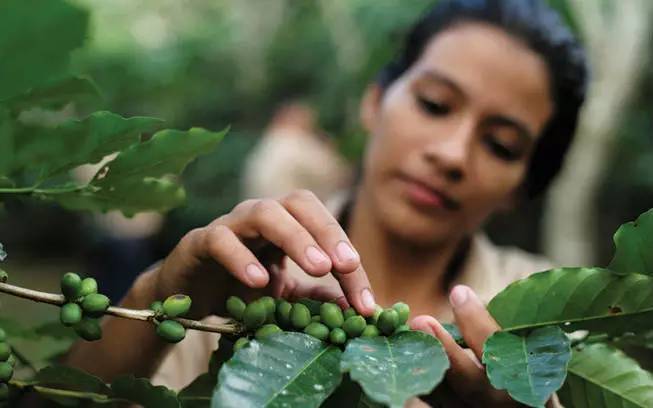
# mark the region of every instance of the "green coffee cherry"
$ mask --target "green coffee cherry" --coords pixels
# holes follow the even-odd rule
[[[320,313],[321,321],[331,329],[337,328],[341,327],[344,322],[344,317],[342,311],[338,305],[331,303],[323,303],[320,308]]]
[[[89,277],[82,279],[81,285],[80,296],[84,296],[98,292],[98,288],[97,281],[93,278]]]
[[[100,326],[97,320],[87,317],[83,317],[81,321],[74,326],[75,332],[82,338],[88,341],[94,341],[99,340],[102,336],[102,331]]]
[[[276,305],[275,299],[269,296],[264,296],[257,300],[261,302],[265,305],[266,311],[266,323],[270,323],[274,322],[275,318],[274,320]]]
[[[255,334],[255,339],[260,340],[273,334],[276,333],[282,332],[282,330],[275,324],[265,324],[265,325],[261,327],[257,330]]]
[[[102,315],[107,309],[109,307],[110,301],[108,297],[102,294],[93,293],[84,297],[82,304],[82,308],[85,313],[92,317],[98,317]]]
[[[74,303],[66,303],[61,307],[60,312],[60,320],[63,325],[68,326],[72,326],[80,322],[82,318],[82,310],[78,304]]]
[[[61,290],[66,299],[70,301],[75,301],[80,295],[81,290],[82,280],[78,274],[69,272],[69,273],[64,274],[61,280]]]
[[[403,325],[399,325],[395,330],[393,334],[401,333],[402,332],[409,331],[410,329],[410,327],[406,324],[401,324]]]
[[[363,332],[366,326],[366,321],[362,316],[353,316],[344,321],[342,328],[347,334],[349,338],[359,337]]]
[[[380,336],[380,333],[378,329],[375,325],[368,324],[363,331],[363,332],[360,337],[375,337]]]
[[[0,342],[4,342],[6,339],[6,333],[1,327],[0,329]]]
[[[318,315],[314,315],[311,317],[311,321],[314,322],[321,323],[322,321],[321,322],[321,317]]]
[[[277,303],[275,317],[276,315],[276,320],[279,325],[284,328],[290,328],[291,324],[290,315],[292,307],[292,304],[284,300]]]
[[[258,301],[254,301],[247,306],[243,314],[243,322],[247,330],[254,330],[263,325],[266,319],[267,314],[266,307],[263,303]]]
[[[307,306],[301,303],[295,303],[292,307],[290,317],[292,325],[295,329],[301,330],[308,326],[312,322],[311,314]]]
[[[243,320],[243,314],[247,305],[243,300],[236,296],[230,296],[226,302],[226,309],[230,316],[239,321]]]
[[[0,361],[4,362],[8,360],[8,359],[11,355],[11,348],[8,343],[2,342],[0,344]]]
[[[318,339],[324,341],[328,338],[330,334],[329,329],[326,325],[322,324],[323,323],[312,322],[304,328],[304,333],[305,333]]]
[[[176,294],[168,297],[163,303],[163,310],[165,315],[169,317],[176,317],[181,316],[185,314],[190,310],[191,304],[191,299],[189,296],[181,294]]]
[[[5,362],[1,362],[0,365],[0,381],[4,382],[8,382],[11,378],[13,374],[14,369],[13,368],[9,363]]]
[[[392,308],[397,312],[398,316],[398,324],[400,325],[404,325],[408,320],[410,312],[410,308],[406,303],[402,302],[398,302],[394,304]]]
[[[377,326],[381,332],[386,335],[392,334],[398,325],[398,313],[393,309],[385,309],[380,315],[378,319]]]
[[[347,335],[343,329],[339,328],[336,328],[332,329],[329,335],[329,341],[334,344],[339,345],[341,345],[345,343],[347,339]]]
[[[343,316],[345,320],[349,318],[350,317],[357,315],[357,312],[352,307],[348,307],[343,313]]]
[[[234,344],[233,349],[235,353],[237,351],[249,344],[249,340],[245,337],[239,337]]]
[[[379,316],[383,312],[383,308],[381,306],[377,305],[375,306],[375,310],[372,316],[367,317],[366,321],[370,324],[377,324]]]
[[[160,301],[155,301],[150,304],[149,309],[155,312],[157,316],[161,316],[165,314],[163,308],[163,303]]]
[[[2,269],[0,269],[0,282],[4,283],[7,282],[8,278],[8,273]]]
[[[7,384],[5,383],[0,383],[0,401],[6,401],[9,397],[9,388]]]
[[[173,343],[177,343],[185,338],[186,330],[181,324],[176,321],[172,320],[165,320],[157,325],[156,333],[162,338],[168,342]]]

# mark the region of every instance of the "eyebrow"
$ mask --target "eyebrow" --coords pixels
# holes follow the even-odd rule
[[[503,126],[508,126],[514,128],[518,133],[520,137],[532,142],[535,138],[533,134],[524,123],[517,119],[505,116],[506,115],[493,115],[488,120],[489,124]],[[433,70],[427,70],[423,72],[425,76],[429,80],[441,83],[449,87],[455,92],[464,97],[468,96],[461,87],[453,80],[440,72]]]

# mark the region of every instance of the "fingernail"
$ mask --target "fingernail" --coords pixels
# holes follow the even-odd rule
[[[451,290],[450,296],[450,300],[451,304],[455,307],[459,307],[463,305],[467,301],[468,297],[468,288],[462,285],[458,285]]]
[[[358,255],[351,247],[348,243],[342,241],[337,244],[336,251],[338,257],[341,262],[358,261]]]
[[[329,260],[326,255],[319,250],[317,248],[313,246],[309,246],[305,251],[306,255],[310,262],[314,264],[315,265],[320,265],[325,263],[329,261]]]
[[[369,309],[374,309],[376,305],[375,299],[374,298],[371,292],[368,288],[366,288],[361,291],[361,300],[364,306]]]
[[[248,265],[246,269],[246,273],[249,278],[253,283],[257,283],[267,278],[265,271],[264,271],[257,265],[252,263]]]

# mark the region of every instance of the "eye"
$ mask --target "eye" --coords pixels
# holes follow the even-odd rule
[[[420,96],[418,96],[417,99],[420,106],[424,111],[432,115],[437,116],[442,116],[448,114],[451,110],[448,105],[433,101]]]
[[[491,135],[487,135],[486,138],[486,142],[491,152],[497,157],[505,161],[510,161],[510,162],[518,160],[521,156],[521,152],[504,145]]]

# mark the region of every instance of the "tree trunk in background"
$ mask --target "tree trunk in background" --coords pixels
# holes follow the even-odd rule
[[[587,100],[581,115],[576,139],[566,160],[567,164],[550,191],[543,219],[543,233],[544,253],[559,264],[568,266],[581,265],[593,265],[596,261],[595,246],[597,211],[594,201],[607,165],[610,161],[610,154],[622,115],[638,84],[650,44],[653,13],[653,0],[624,0],[604,2],[596,0],[571,0],[570,4],[578,23],[590,60],[592,77]]]

